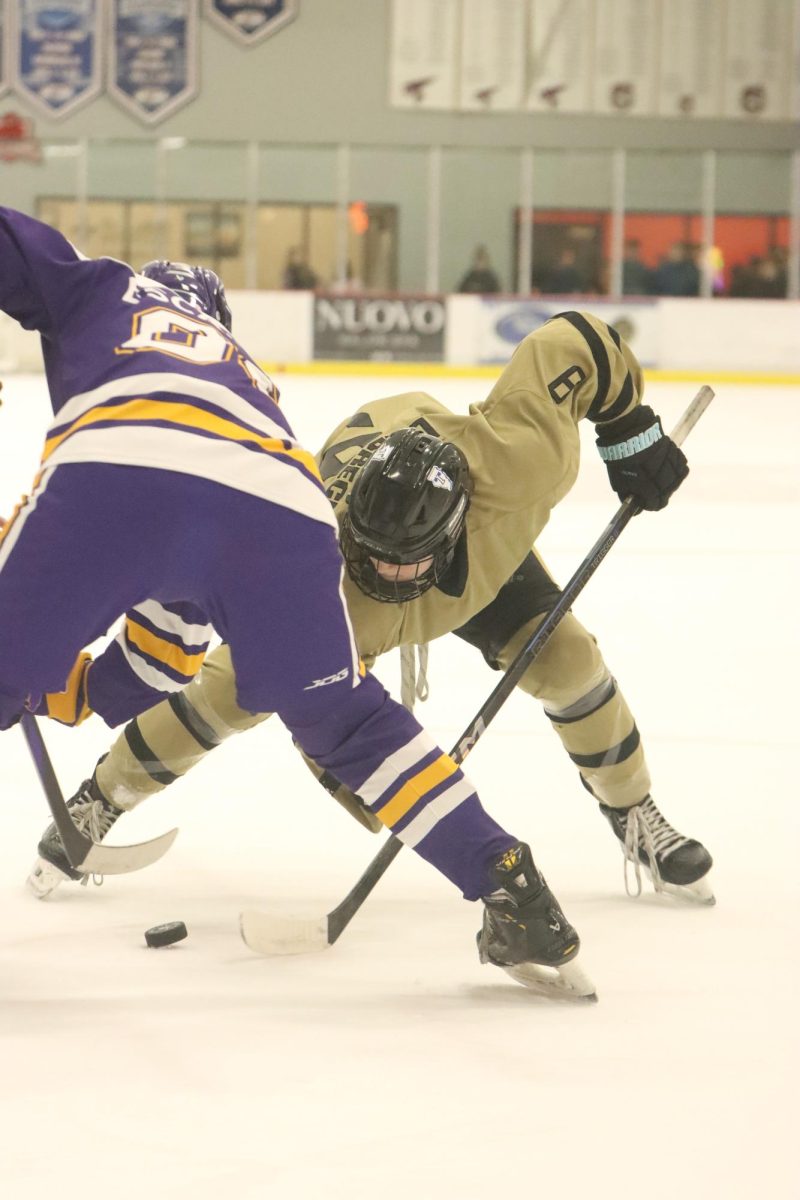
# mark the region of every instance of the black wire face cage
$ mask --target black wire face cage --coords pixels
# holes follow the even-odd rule
[[[405,603],[421,596],[440,581],[452,563],[457,542],[449,543],[431,555],[427,553],[423,559],[433,556],[433,562],[425,571],[409,579],[400,580],[378,573],[372,561],[395,562],[377,547],[371,547],[358,539],[352,528],[349,516],[345,516],[340,533],[340,546],[349,576],[365,596],[384,603]],[[398,567],[412,565],[407,563],[395,563]]]

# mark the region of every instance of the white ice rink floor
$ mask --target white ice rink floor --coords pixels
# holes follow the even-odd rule
[[[190,776],[119,824],[115,840],[130,842],[180,824],[177,844],[155,868],[93,888],[64,887],[51,902],[38,903],[22,886],[48,813],[19,730],[2,737],[0,1004],[0,1193],[4,1200],[109,1196],[114,1200],[498,1200],[506,1196],[667,1200],[796,1200],[800,1193],[796,1137],[798,1058],[798,814],[796,777],[798,473],[800,393],[773,387],[718,385],[715,401],[686,444],[693,472],[666,512],[641,516],[630,526],[576,604],[634,709],[651,765],[655,799],[675,826],[707,843],[715,858],[716,908],[691,908],[657,896],[625,897],[621,852],[538,708],[524,696],[513,696],[466,765],[497,819],[526,839],[580,936],[601,1000],[595,1007],[548,1003],[478,962],[473,940],[481,912],[405,849],[339,943],[318,957],[259,960],[240,942],[236,917],[244,906],[272,907],[287,914],[322,915],[342,898],[380,846],[314,785],[276,721],[221,747]],[[342,417],[366,399],[421,387],[458,409],[487,394],[488,380],[288,377],[281,380],[285,408],[301,440],[314,449]],[[617,508],[587,427],[581,477],[538,543],[553,572],[565,582]],[[417,713],[444,747],[450,748],[498,678],[458,639],[443,639],[431,650],[431,698]],[[49,412],[41,379],[9,376],[0,417],[0,512],[7,512],[32,478]],[[97,718],[75,731],[43,726],[65,792],[72,793],[114,737]],[[652,384],[647,397],[670,428],[698,386]],[[143,930],[174,918],[187,922],[190,938],[172,949],[145,949]],[[390,655],[378,674],[396,693],[400,663]]]

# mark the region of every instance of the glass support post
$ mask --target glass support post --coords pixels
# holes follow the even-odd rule
[[[534,176],[534,151],[529,148],[523,148],[520,153],[519,210],[519,221],[517,245],[516,280],[516,294],[530,296],[533,262]]]
[[[246,156],[246,191],[244,220],[245,232],[245,250],[244,281],[246,290],[255,290],[258,285],[258,265],[257,242],[259,163],[259,142],[250,140],[247,144]]]
[[[440,145],[431,145],[428,151],[428,165],[427,180],[428,184],[426,246],[426,272],[425,289],[430,294],[437,294],[440,288],[441,254],[441,185],[442,153]]]
[[[608,283],[608,289],[611,297],[618,299],[623,295],[623,260],[625,209],[626,171],[627,161],[625,148],[616,148],[612,155],[612,199],[610,241],[610,257]]]
[[[700,286],[700,295],[704,298],[712,298],[715,268],[713,256],[715,225],[716,158],[715,150],[704,151],[702,163],[702,264]]]
[[[800,151],[796,151],[791,155],[790,168],[791,173],[790,194],[789,237],[789,248],[787,268],[787,299],[800,300]]]
[[[336,279],[344,282],[348,276],[348,222],[350,195],[350,144],[342,143],[337,147],[336,160],[336,202],[337,206],[336,225]]]

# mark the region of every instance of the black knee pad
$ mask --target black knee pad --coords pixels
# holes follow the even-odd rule
[[[534,617],[549,612],[560,599],[561,592],[533,553],[529,553],[514,573],[489,604],[461,627],[452,632],[480,650],[489,666],[496,670],[500,669],[498,659],[503,649],[518,630]]]

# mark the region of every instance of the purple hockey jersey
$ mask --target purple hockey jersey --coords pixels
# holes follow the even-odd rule
[[[40,332],[48,386],[56,418],[49,432],[43,461],[49,465],[93,461],[184,470],[285,505],[335,528],[328,503],[321,501],[318,471],[314,459],[299,447],[278,405],[275,385],[219,323],[186,297],[135,273],[129,265],[109,258],[87,260],[57,231],[12,209],[0,208],[0,307],[26,328]],[[112,726],[144,710],[165,692],[179,690],[197,670],[213,633],[203,612],[183,601],[163,606],[151,600],[130,613],[116,641],[96,660],[89,678],[90,705]],[[265,480],[263,455],[275,462],[269,482]],[[264,452],[260,462],[253,462],[256,446]]]
[[[204,613],[231,646],[240,705],[252,711],[277,711],[306,752],[364,798],[385,824],[474,899],[488,890],[488,862],[516,841],[483,811],[474,789],[458,767],[360,665],[341,590],[342,569],[335,518],[313,457],[298,445],[280,408],[271,382],[222,326],[176,293],[137,274],[126,264],[109,259],[87,260],[56,231],[7,208],[0,208],[0,309],[41,334],[55,418],[47,436],[40,475],[30,502],[0,540],[0,713],[7,724],[17,694],[54,690],[48,655],[77,654],[89,626],[112,613],[116,597],[126,596],[112,617],[138,604],[135,639],[144,647],[164,613],[200,630]],[[78,563],[59,557],[59,568],[71,575],[63,583],[42,549],[75,528]],[[18,618],[26,595],[34,595],[48,587],[54,603],[37,631],[32,617]],[[112,551],[140,497],[142,518],[130,532],[129,562]],[[101,542],[105,574],[88,586],[80,552],[94,562]],[[194,512],[202,511],[225,530],[212,547]],[[275,560],[263,549],[268,543],[285,546],[285,561]],[[146,469],[145,479],[136,471],[110,478],[109,467]],[[176,601],[197,603],[200,612],[175,608]],[[144,610],[146,596],[162,607]],[[76,605],[73,584],[84,599]]]

